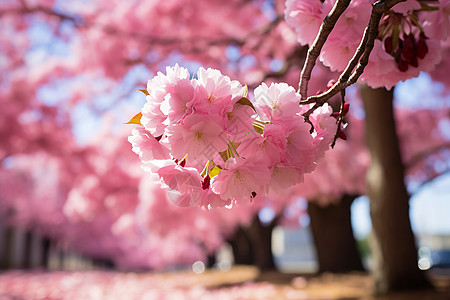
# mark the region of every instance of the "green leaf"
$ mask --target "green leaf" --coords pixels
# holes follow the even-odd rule
[[[231,141],[228,138],[228,144],[231,152],[233,153],[234,150],[234,154],[235,153],[238,158],[239,156],[237,149],[237,148],[240,144],[240,141],[239,143],[235,143]]]
[[[145,89],[139,89],[139,91],[140,91],[146,95],[147,97],[149,94],[149,92]]]
[[[209,177],[211,178],[217,175],[223,170],[220,166],[217,165],[209,171]]]
[[[140,121],[142,116],[142,113],[140,112],[134,116],[131,120],[126,123],[123,124],[135,124],[142,125]]]
[[[397,48],[398,48],[399,42],[399,37],[400,33],[399,28],[398,26],[393,26],[392,34],[393,48],[394,53]]]
[[[423,30],[420,24],[419,24],[417,16],[413,15],[412,16],[411,14],[410,19],[415,26],[418,27],[421,31]]]
[[[439,9],[439,7],[434,6],[430,6],[426,4],[421,1],[420,3],[421,7],[421,10],[424,11],[438,11]]]
[[[247,84],[245,84],[243,97],[246,98],[247,98],[248,94],[248,88]]]
[[[245,97],[243,97],[238,101],[236,102],[242,105],[245,105],[250,106],[256,113],[256,109],[255,108],[249,99]]]

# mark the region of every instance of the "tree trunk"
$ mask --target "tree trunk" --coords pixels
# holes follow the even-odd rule
[[[32,251],[34,250],[32,247],[32,237],[33,233],[28,230],[24,232],[25,236],[24,248],[23,257],[23,263],[22,267],[25,269],[30,269],[32,266]]]
[[[313,202],[308,202],[308,213],[310,217],[310,223],[318,261],[319,268],[318,272],[333,272],[337,273],[353,271],[364,271],[361,259],[353,233],[351,222],[351,213],[350,208],[355,196],[345,195],[337,204],[333,204],[323,207]]]
[[[372,249],[374,261],[374,267],[375,293],[384,294],[396,290],[418,288],[424,287],[428,285],[425,275],[418,269],[417,260],[417,251],[409,217],[409,197],[404,182],[404,171],[401,159],[393,111],[393,91],[388,91],[384,88],[372,89],[367,86],[362,86],[360,90],[366,115],[365,119],[366,135],[366,142],[371,155],[371,164],[367,173],[367,194],[370,199],[370,211],[373,227],[373,242]]]
[[[250,241],[248,236],[243,228],[239,226],[232,238],[228,240],[228,241],[232,248],[234,257],[234,263],[240,265],[253,265],[253,260],[252,249]]]
[[[49,265],[49,259],[51,244],[51,240],[47,237],[43,236],[42,239],[42,249],[41,266],[46,269],[48,269]]]
[[[233,251],[235,262],[237,264],[253,265],[264,271],[269,270],[275,270],[276,268],[273,257],[271,245],[271,238],[273,229],[276,225],[279,218],[275,217],[269,224],[263,224],[257,215],[253,219],[250,225],[245,228],[241,227],[237,230],[233,239],[229,241]]]
[[[1,245],[3,249],[0,253],[2,253],[2,257],[0,257],[0,269],[10,269],[12,266],[12,258],[13,236],[13,227],[7,226],[6,225],[4,231],[3,244]]]
[[[267,271],[276,269],[273,257],[271,242],[272,232],[277,223],[279,218],[275,217],[269,224],[263,224],[259,218],[257,214],[253,219],[251,225],[247,228],[252,246],[253,253],[254,257],[254,265],[258,267],[261,270]]]

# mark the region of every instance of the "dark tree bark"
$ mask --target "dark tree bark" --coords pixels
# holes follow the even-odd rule
[[[13,233],[13,228],[11,227],[6,227],[4,231],[4,234],[3,245],[1,245],[2,249],[2,257],[0,257],[0,269],[8,269],[12,267],[12,253]]]
[[[207,268],[211,268],[217,263],[215,253],[214,254],[210,254],[207,256],[207,260],[206,264]]]
[[[353,233],[351,222],[351,213],[350,208],[355,196],[345,195],[338,203],[329,205],[325,207],[320,206],[313,201],[308,203],[308,213],[310,217],[310,224],[316,251],[319,268],[318,273],[329,272],[339,273],[353,271],[364,271],[361,259]]]
[[[365,119],[366,133],[366,142],[371,155],[371,163],[367,175],[367,194],[370,199],[370,210],[373,227],[373,241],[372,250],[374,257],[374,269],[375,291],[378,295],[397,290],[417,288],[428,286],[428,282],[423,272],[418,269],[417,260],[417,251],[409,217],[409,197],[404,182],[404,169],[402,164],[393,110],[393,91],[388,91],[384,88],[372,89],[367,86],[362,86],[360,90],[366,115]]]
[[[30,269],[32,266],[31,257],[32,259],[32,251],[34,250],[32,247],[32,232],[31,232],[27,230],[25,233],[24,253],[23,260],[23,266],[21,266],[25,269]]]
[[[243,228],[239,226],[232,238],[227,241],[231,245],[234,257],[234,263],[240,265],[253,265],[254,259],[253,261],[252,248],[251,243],[247,234]]]
[[[262,223],[257,215],[253,219],[251,225],[246,229],[248,230],[253,252],[254,258],[254,264],[261,270],[267,271],[276,269],[273,257],[272,249],[271,245],[273,228],[277,225],[279,217],[275,217],[270,223],[266,224]]]
[[[234,258],[236,264],[253,265],[264,271],[276,269],[271,246],[271,238],[273,229],[276,225],[279,218],[275,217],[268,225],[261,222],[257,215],[256,215],[249,226],[245,227],[239,227],[234,236],[229,242],[233,250]]]
[[[42,242],[42,253],[41,262],[41,266],[46,269],[48,268],[50,251],[51,245],[51,240],[47,237],[43,236],[42,239],[41,244]]]

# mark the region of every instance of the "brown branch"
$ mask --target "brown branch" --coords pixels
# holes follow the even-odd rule
[[[335,135],[331,144],[331,148],[334,148],[336,141],[339,136],[339,131],[341,130],[341,126],[343,121],[344,115],[345,97],[345,89],[341,91],[341,103],[339,113],[337,119],[337,126],[336,130]]]
[[[368,26],[366,28],[360,44],[353,57],[335,84],[325,92],[318,95],[311,96],[299,103],[302,104],[316,103],[319,107],[328,101],[332,97],[347,87],[355,83],[363,72],[365,67],[368,63],[369,57],[374,45],[375,40],[378,35],[378,28],[380,20],[384,12],[388,11],[390,9],[395,5],[406,0],[380,0],[373,5],[372,11]],[[353,72],[353,70],[356,65],[356,68]]]
[[[301,74],[301,78],[299,84],[299,92],[301,96],[301,99],[306,99],[307,95],[308,83],[310,79],[312,71],[315,65],[317,58],[320,54],[322,48],[328,37],[335,25],[339,18],[349,5],[351,0],[338,0],[335,4],[330,13],[326,16],[321,25],[317,36],[307,53],[306,63],[303,66]]]

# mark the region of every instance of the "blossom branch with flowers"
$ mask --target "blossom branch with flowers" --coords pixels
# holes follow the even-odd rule
[[[335,121],[330,107],[326,105],[311,116],[315,130],[311,132],[301,116],[310,106],[299,106],[300,96],[294,88],[284,83],[272,84],[268,86],[264,83],[255,89],[253,102],[248,99],[248,87],[223,75],[217,70],[199,68],[196,78],[192,78],[186,69],[177,65],[166,69],[166,74],[160,73],[148,82],[146,93],[147,102],[140,113],[133,118],[129,123],[141,125],[134,129],[129,140],[133,146],[133,151],[139,154],[144,169],[156,176],[163,186],[180,193],[177,204],[183,206],[200,206],[208,209],[252,201],[300,182],[304,174],[313,171],[317,162],[329,147],[333,136]]]
[[[313,41],[305,62],[298,91],[285,83],[273,83],[268,87],[264,82],[254,90],[254,98],[248,97],[248,88],[217,70],[200,68],[194,77],[184,68],[179,66],[167,67],[165,75],[160,72],[149,81],[145,92],[147,101],[140,114],[136,115],[130,122],[141,126],[134,130],[129,140],[133,146],[133,151],[139,155],[144,169],[152,173],[164,186],[181,194],[176,204],[184,206],[197,205],[208,209],[223,206],[228,206],[261,198],[301,182],[305,173],[313,172],[317,163],[338,138],[347,139],[343,129],[343,118],[350,108],[345,101],[345,88],[356,82],[370,62],[369,57],[374,47],[379,47],[378,39],[386,39],[386,32],[394,32],[393,36],[397,41],[399,26],[397,20],[405,16],[401,13],[385,14],[393,7],[404,0],[379,0],[371,6],[367,1],[350,2],[346,0],[309,2],[288,0],[285,13],[287,22],[296,25],[300,24],[295,18],[305,10],[313,13],[312,22],[306,22],[310,27],[321,13],[323,7],[332,6]],[[357,11],[368,13],[367,5],[372,8],[368,17],[370,22],[359,34],[362,38],[352,57],[348,58],[339,79],[328,84],[328,90],[318,95],[307,97],[308,83],[317,58],[323,60],[330,55],[326,47],[329,41],[336,38],[335,27],[353,29],[351,23],[363,17]],[[415,29],[405,33],[405,45],[384,49],[395,59],[400,71],[403,57],[413,66],[418,65],[414,59],[424,58],[427,51],[418,51],[407,42],[413,45]],[[409,2],[404,10],[423,36],[423,30],[416,18],[418,12],[428,10],[428,6],[414,7]],[[341,103],[339,111],[334,113],[327,103],[330,97],[341,92]],[[311,42],[310,31],[300,27],[296,32],[309,35],[301,37],[301,41]],[[383,21],[383,32],[380,38],[379,31],[380,21]],[[342,26],[339,22],[343,15],[348,23]],[[391,49],[403,48],[401,56]],[[358,21],[367,25],[367,18]],[[348,7],[353,8],[351,13],[346,12]],[[418,41],[425,42],[425,37]]]
[[[370,19],[369,24],[366,28],[360,44],[353,57],[349,62],[346,68],[334,85],[324,92],[318,95],[311,96],[300,102],[301,104],[318,103],[319,106],[328,101],[333,96],[345,89],[347,87],[355,83],[362,74],[367,64],[368,64],[369,56],[374,46],[374,42],[378,35],[378,28],[382,15],[396,4],[407,0],[383,0],[376,2],[373,6],[372,13]],[[300,90],[302,97],[306,97],[307,85],[309,77],[305,75],[301,77],[300,88],[304,87],[305,91]],[[333,27],[329,26],[325,26],[323,28],[331,31]],[[307,69],[303,72],[307,74],[312,72],[312,65],[311,70]],[[336,1],[336,6],[340,5],[340,1]],[[344,2],[341,6],[347,5],[345,9],[349,4]],[[311,65],[306,62],[305,66]],[[317,45],[318,50],[322,48]],[[324,43],[326,39],[322,42]]]

